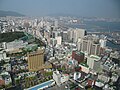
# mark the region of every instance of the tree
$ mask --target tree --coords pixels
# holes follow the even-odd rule
[[[2,67],[5,63],[4,59],[3,61],[2,59],[0,64]]]

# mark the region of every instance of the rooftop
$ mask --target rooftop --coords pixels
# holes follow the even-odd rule
[[[85,63],[83,63],[79,64],[88,68],[89,66]]]
[[[91,58],[98,60],[99,59],[100,61],[100,57],[95,55],[90,55],[90,59]]]
[[[41,84],[37,85],[27,89],[25,90],[40,90],[44,89],[44,88],[49,86],[53,84],[54,82],[54,80],[50,80],[50,81],[45,82]]]
[[[77,52],[77,54],[78,54],[80,55],[85,53],[81,52]]]

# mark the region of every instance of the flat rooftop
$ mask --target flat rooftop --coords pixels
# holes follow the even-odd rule
[[[95,55],[90,55],[90,58],[97,59],[95,60],[100,60],[100,57]]]

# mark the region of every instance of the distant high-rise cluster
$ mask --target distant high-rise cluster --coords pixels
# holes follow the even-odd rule
[[[111,23],[111,20],[100,18],[88,18],[82,17],[84,18],[74,17],[52,17],[46,16],[48,17],[35,17],[37,18],[31,17],[0,17],[0,89],[17,90],[13,88],[21,88],[29,90],[39,90],[44,89],[48,90],[48,88],[51,90],[56,90],[60,89],[67,90],[83,90],[81,89],[90,90],[119,90],[120,72],[120,58],[119,39],[120,33],[116,32],[111,33],[109,32],[99,32],[96,30],[106,29],[101,26],[92,25],[93,22],[102,21],[101,24],[105,20]],[[109,42],[113,44],[110,46],[118,45],[117,49],[108,46]],[[87,25],[90,22],[91,26]],[[95,30],[97,32],[92,32]]]
[[[85,29],[77,29],[79,28],[74,29],[70,28],[68,31],[68,39],[73,42],[76,43],[78,40],[78,38],[82,38],[87,34]]]

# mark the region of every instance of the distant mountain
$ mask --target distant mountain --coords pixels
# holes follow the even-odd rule
[[[12,11],[6,11],[0,10],[0,17],[9,16],[25,16],[25,15]]]
[[[60,13],[56,13],[54,14],[48,14],[48,16],[54,16],[52,17],[63,16],[73,16],[69,14]]]
[[[48,14],[48,16],[51,16],[55,17],[62,16],[67,17],[65,16],[76,17],[81,17],[78,15],[71,14],[61,13],[57,13],[55,14]]]

